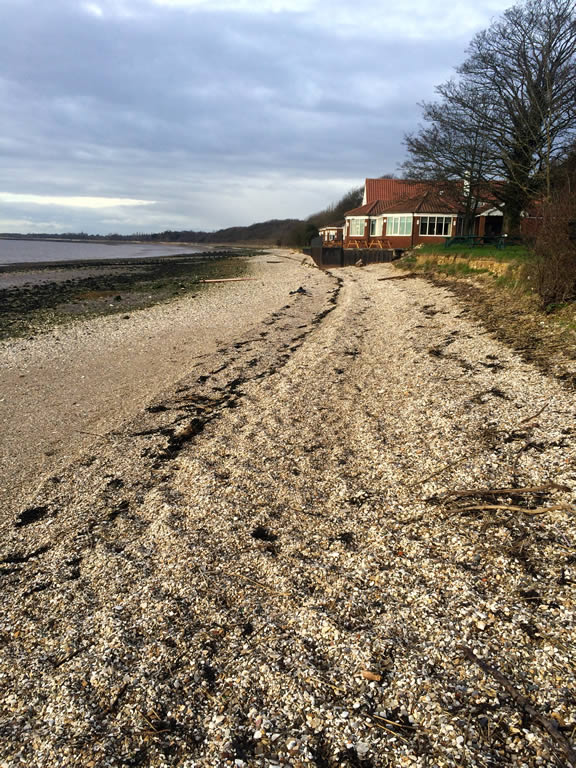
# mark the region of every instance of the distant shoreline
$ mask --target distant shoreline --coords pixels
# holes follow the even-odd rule
[[[127,314],[205,290],[201,280],[207,278],[227,278],[242,275],[247,267],[246,252],[212,251],[192,254],[159,257],[76,261],[32,262],[0,266],[0,338],[29,337],[78,320],[117,314]]]
[[[198,262],[205,260],[213,260],[219,258],[235,257],[234,251],[229,250],[223,251],[204,250],[192,253],[177,253],[164,255],[100,259],[57,260],[43,261],[23,261],[0,264],[0,276],[17,272],[33,272],[51,269],[74,269],[93,268],[146,266],[147,265],[160,264],[168,262],[191,261],[190,257],[197,257],[192,260]]]
[[[191,247],[196,248],[211,249],[215,247],[220,247],[220,244],[196,242],[164,241],[157,241],[133,239],[129,239],[123,240],[92,237],[88,238],[75,238],[53,237],[16,236],[0,235],[0,241],[27,242],[43,242],[66,243],[98,245],[115,246],[130,245],[147,246],[154,247],[158,246],[165,247]],[[231,247],[234,244],[226,244]]]
[[[118,259],[125,260],[147,260],[153,258],[181,256],[189,257],[205,253],[210,254],[217,250],[212,246],[194,245],[175,243],[105,242],[14,238],[16,239],[1,238],[0,243],[0,266],[13,268],[20,264],[49,264],[53,266],[58,263],[89,262],[93,264],[97,261],[107,262]]]

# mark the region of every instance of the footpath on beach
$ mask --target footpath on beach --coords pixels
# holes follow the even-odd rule
[[[36,767],[175,766],[190,768],[312,766],[526,767],[575,765],[576,693],[576,467],[574,394],[492,337],[447,291],[420,278],[402,279],[390,264],[321,272],[292,258],[281,289],[250,325],[240,321],[190,359],[185,371],[93,436],[53,472],[46,474],[2,523],[0,614],[0,765]],[[247,318],[244,290],[257,299],[256,282],[238,285],[236,315]]]

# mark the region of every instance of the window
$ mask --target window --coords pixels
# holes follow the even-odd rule
[[[422,216],[420,220],[420,235],[427,235],[446,236],[450,235],[452,216]]]
[[[365,220],[358,218],[354,218],[350,220],[350,236],[360,236],[360,237],[364,236],[365,224]]]
[[[381,219],[370,219],[370,235],[378,237],[382,235],[382,224],[383,220]]]
[[[412,215],[389,215],[387,218],[387,224],[386,235],[412,235]]]

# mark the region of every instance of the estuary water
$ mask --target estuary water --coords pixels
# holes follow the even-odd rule
[[[191,246],[179,244],[169,245],[163,245],[143,243],[126,243],[112,244],[96,242],[82,242],[30,240],[18,239],[14,240],[0,239],[0,266],[22,264],[39,264],[45,262],[87,261],[117,259],[135,259],[152,258],[164,256],[174,256],[180,254],[195,254],[209,251],[211,247]]]

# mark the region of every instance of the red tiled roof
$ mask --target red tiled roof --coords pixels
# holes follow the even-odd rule
[[[367,203],[378,200],[390,202],[426,191],[430,183],[420,182],[414,182],[398,179],[366,179],[365,184],[365,191]]]
[[[436,190],[429,190],[422,193],[390,203],[385,208],[382,212],[391,213],[418,213],[422,214],[433,213],[440,213],[456,214],[460,212],[461,206],[447,195],[438,193]]]
[[[368,216],[372,215],[373,216],[378,215],[383,212],[389,202],[382,200],[376,200],[372,202],[346,212],[345,216],[361,216],[363,215]]]
[[[391,202],[421,194],[430,191],[434,191],[438,192],[443,191],[447,194],[452,194],[458,190],[462,190],[463,185],[463,181],[413,181],[401,179],[365,179],[365,192],[367,204],[376,200],[382,200]]]
[[[446,195],[441,194],[435,190],[428,189],[409,197],[404,197],[395,201],[377,200],[346,212],[346,216],[375,216],[385,213],[439,213],[457,214],[461,210],[461,206],[455,201]]]

